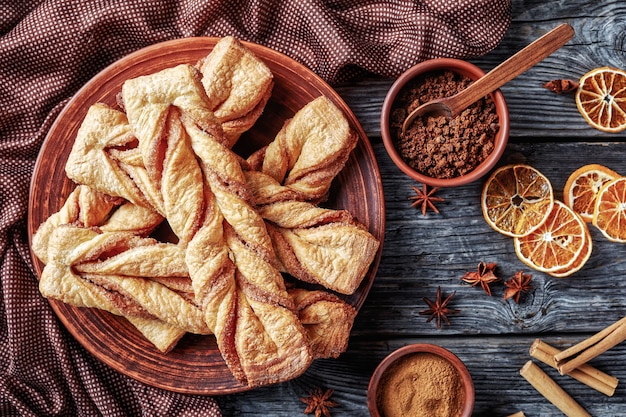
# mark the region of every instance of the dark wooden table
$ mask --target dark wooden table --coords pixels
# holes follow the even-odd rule
[[[340,406],[331,409],[333,416],[367,416],[366,393],[371,374],[380,361],[393,350],[410,343],[423,342],[439,344],[463,359],[473,377],[476,393],[475,416],[507,416],[521,410],[529,417],[563,415],[560,411],[541,396],[518,373],[529,357],[528,348],[537,337],[563,350],[626,315],[626,245],[608,242],[592,225],[593,252],[584,269],[567,279],[558,279],[529,269],[516,257],[512,240],[493,231],[482,218],[479,197],[483,181],[437,192],[446,202],[439,204],[440,214],[430,212],[425,216],[410,206],[411,185],[418,185],[400,172],[387,156],[380,137],[379,116],[383,99],[393,80],[366,79],[336,88],[358,117],[374,147],[382,176],[386,207],[386,233],[382,258],[372,289],[355,322],[348,351],[336,360],[319,360],[299,379],[244,393],[217,398],[225,416],[301,416],[306,406],[299,400],[314,387],[334,389],[333,398]],[[493,52],[473,61],[487,71],[556,25],[566,22],[573,26],[577,34],[567,45],[536,66],[502,88],[510,109],[511,127],[509,143],[503,161],[525,161],[542,171],[551,181],[558,199],[569,174],[586,163],[601,163],[626,176],[626,133],[611,135],[590,128],[577,111],[573,95],[556,95],[541,86],[551,79],[576,79],[595,67],[608,66],[626,68],[626,2],[615,0],[573,0],[569,1],[513,0],[513,22],[501,44]],[[626,416],[626,342],[593,360],[590,364],[622,380],[613,397],[608,397],[541,364],[549,375],[593,416]],[[493,285],[493,297],[459,280],[466,271],[475,270],[479,261],[497,262],[499,275],[505,280],[521,269],[533,275],[534,288],[519,304],[503,299],[503,285]],[[426,308],[423,297],[433,298],[439,285],[445,294],[457,291],[451,306],[462,311],[451,319],[451,325],[438,328],[418,313]]]

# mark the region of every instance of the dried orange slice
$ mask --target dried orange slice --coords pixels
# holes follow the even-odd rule
[[[481,206],[484,218],[493,229],[505,235],[515,237],[526,235],[541,225],[551,210],[554,202],[553,189],[549,180],[540,172],[530,165],[522,164],[514,164],[501,167],[494,171],[484,184],[481,196]]]
[[[626,241],[626,177],[621,177],[605,184],[599,192],[597,196],[592,224],[600,230],[605,237],[611,241],[625,243]]]
[[[626,71],[619,69],[607,67],[602,67],[591,70],[581,77],[576,94],[576,103],[579,111],[586,121],[593,127],[602,131],[614,133],[623,131],[626,127]]]
[[[562,273],[572,267],[584,248],[585,244],[589,244],[588,237],[589,232],[587,225],[579,215],[561,201],[556,200],[548,216],[542,224],[528,235],[514,238],[515,250],[518,258],[527,265],[539,271],[548,273],[553,272]]]
[[[602,165],[596,164],[589,164],[579,168],[572,173],[567,180],[564,188],[563,197],[565,203],[582,217],[585,222],[592,222],[596,201],[596,197],[603,185],[610,181],[620,177],[618,173]]]
[[[569,276],[578,271],[585,265],[591,254],[593,249],[592,238],[588,228],[587,227],[585,237],[585,242],[582,250],[571,265],[555,271],[548,272],[549,275],[559,278],[563,278]]]

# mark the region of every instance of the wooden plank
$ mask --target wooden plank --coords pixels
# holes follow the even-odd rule
[[[411,186],[416,184],[390,164],[382,146],[378,143],[375,147],[381,168],[387,208],[386,238],[381,264],[371,292],[362,309],[355,330],[356,334],[374,336],[393,335],[432,334],[434,327],[417,313],[426,308],[423,297],[433,298],[439,285],[445,294],[456,291],[452,305],[464,312],[452,318],[453,325],[442,329],[436,334],[468,334],[532,333],[555,330],[590,331],[625,314],[626,287],[617,284],[626,273],[626,245],[609,242],[591,225],[594,248],[590,259],[583,269],[569,278],[558,279],[529,268],[516,257],[512,239],[496,232],[484,221],[480,207],[482,181],[453,189],[442,189],[436,194],[446,199],[439,206],[441,214],[430,212],[424,217],[419,210],[410,207]],[[562,199],[562,189],[569,174],[583,164],[593,162],[606,164],[618,172],[626,172],[626,163],[622,157],[626,152],[626,144],[617,142],[612,144],[572,143],[511,144],[505,153],[504,161],[525,161],[543,172],[551,180],[557,198]],[[493,296],[489,297],[478,287],[471,287],[460,280],[464,273],[475,269],[480,261],[498,263],[497,275],[505,280],[520,270],[533,275],[534,289],[519,304],[503,299],[504,287],[501,283],[492,285]]]
[[[476,402],[473,416],[493,417],[507,416],[521,410],[528,416],[554,416],[561,415],[557,409],[533,389],[519,374],[519,370],[530,357],[528,350],[534,339],[534,334],[523,337],[485,337],[467,336],[463,337],[411,338],[394,339],[387,341],[376,341],[366,338],[352,338],[349,351],[338,360],[321,360],[314,363],[305,375],[295,380],[272,387],[263,388],[234,396],[216,397],[225,416],[256,415],[262,410],[263,415],[290,416],[302,415],[305,405],[298,399],[307,395],[313,387],[332,388],[334,392],[331,399],[338,402],[339,406],[330,410],[333,416],[368,416],[366,398],[369,379],[378,363],[391,351],[410,343],[434,343],[449,349],[465,363],[472,376],[476,393]],[[624,387],[621,381],[613,397],[608,397],[567,376],[562,376],[546,365],[535,361],[549,376],[590,413],[595,416],[624,416]],[[592,361],[595,367],[624,381],[626,377],[626,364],[622,359],[626,353],[626,346],[618,346]],[[582,339],[582,335],[546,336],[541,339],[563,350]]]

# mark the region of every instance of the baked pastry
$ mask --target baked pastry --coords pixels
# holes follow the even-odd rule
[[[228,36],[219,40],[209,55],[199,62],[197,66],[202,74],[201,79],[209,101],[209,107],[214,113],[221,126],[228,141],[228,146],[232,147],[237,141],[242,133],[252,127],[262,113],[265,106],[271,95],[273,84],[273,75],[268,67],[250,50],[234,37]]]
[[[68,197],[62,208],[47,219],[32,237],[32,250],[45,264],[49,263],[49,250],[56,258],[55,247],[50,244],[53,233],[57,228],[72,225],[92,231],[95,226],[113,232],[131,229],[139,235],[148,235],[163,219],[151,209],[138,206],[99,192],[86,185],[78,185]],[[54,264],[47,269],[45,279],[40,285],[41,293],[50,298],[65,299],[77,306],[84,307],[96,305],[117,315],[123,315],[149,340],[162,352],[169,352],[187,331],[153,317],[143,317],[126,314],[112,303],[110,293],[103,288],[82,279],[65,266],[59,267]]]
[[[348,211],[323,209],[306,202],[284,201],[259,207],[258,211],[268,223],[268,227],[276,253],[284,271],[301,281],[318,284],[342,294],[353,294],[362,281],[378,251],[379,243],[362,225],[353,220]]]
[[[332,293],[318,290],[312,291],[300,288],[289,289],[289,295],[293,298],[299,318],[306,330],[314,359],[323,358],[336,358],[347,349],[349,337],[356,315],[356,310],[350,305]]]
[[[54,229],[50,238],[48,253],[48,261],[42,273],[39,286],[40,292],[48,298],[55,299],[79,307],[99,308],[130,319],[133,324],[138,324],[140,331],[144,332],[143,326],[147,326],[150,334],[158,342],[157,347],[162,350],[167,350],[173,346],[172,342],[179,339],[186,331],[205,335],[210,333],[199,308],[184,296],[155,281],[146,278],[146,262],[136,262],[132,265],[127,265],[122,272],[127,275],[112,275],[106,269],[110,263],[108,255],[127,257],[124,251],[133,251],[132,259],[145,249],[151,252],[152,256],[138,258],[149,259],[149,268],[158,275],[164,275],[171,270],[171,257],[165,256],[164,244],[159,244],[152,239],[138,237],[129,233],[99,233],[95,230],[67,225],[62,225]],[[159,253],[154,254],[153,245],[161,246]],[[103,262],[106,266],[100,270],[96,267],[99,262]],[[88,272],[80,272],[84,263]]]
[[[129,202],[125,202],[118,207],[102,222],[97,226],[104,232],[130,232],[136,235],[143,236],[148,236],[163,222],[164,218],[151,207],[145,207],[136,205]]]
[[[80,276],[90,282],[105,288],[110,292],[120,294],[128,303],[148,314],[192,333],[209,334],[210,332],[204,321],[200,310],[177,293],[147,278],[151,275],[166,276],[170,273],[180,274],[182,260],[178,259],[177,251],[167,249],[175,245],[159,243],[150,238],[143,238],[124,232],[100,233],[92,229],[79,228],[67,225],[56,228],[53,233],[49,247],[49,262],[41,275],[47,277],[46,267],[54,268]],[[123,268],[118,268],[115,275],[107,270],[111,263],[115,264],[120,257],[127,261]],[[101,269],[93,266],[103,261],[106,266]],[[87,271],[80,266],[85,263],[92,266]]]
[[[65,167],[67,176],[78,184],[88,185],[98,191],[111,196],[123,198],[139,206],[160,208],[160,204],[148,200],[129,172],[125,171],[111,154],[111,150],[132,146],[136,139],[129,125],[125,114],[106,105],[98,103],[91,106],[82,122]]]
[[[81,225],[88,228],[99,225],[108,217],[110,213],[121,201],[106,194],[97,191],[87,186],[79,185],[72,191],[59,211],[53,214],[43,223],[38,228],[37,232],[33,235],[31,248],[38,258],[44,263],[48,263],[48,247],[52,233],[58,226],[65,224],[74,224]]]
[[[259,213],[268,223],[268,228],[282,270],[302,281],[319,284],[334,291],[344,294],[353,294],[366,274],[378,250],[380,243],[346,211],[324,209],[313,205],[325,198],[333,180],[345,165],[350,154],[356,145],[357,137],[342,113],[328,98],[321,96],[306,105],[287,121],[274,140],[265,148],[247,158],[251,169],[245,174]]]
[[[356,145],[358,138],[356,134],[350,127],[342,111],[335,106],[326,96],[320,96],[303,107],[289,120],[284,125],[273,141],[263,151],[262,165],[259,167],[252,163],[254,169],[265,173],[297,195],[296,199],[306,201],[319,202],[325,197],[335,176],[344,168],[350,154]],[[267,200],[269,195],[257,196],[262,200]],[[258,156],[253,156],[250,161],[260,160]]]
[[[238,380],[251,386],[263,385],[293,378],[305,371],[312,359],[303,328],[292,308],[291,300],[287,295],[282,276],[272,263],[274,259],[272,244],[263,220],[250,204],[251,197],[241,166],[241,159],[231,151],[217,120],[208,113],[192,67],[179,66],[126,81],[122,89],[122,96],[130,125],[139,142],[139,147],[148,174],[161,191],[167,220],[179,238],[179,245],[186,247],[186,259],[197,303],[204,312],[205,321],[214,334],[225,361]]]
[[[61,209],[52,215],[43,223],[39,227],[32,240],[32,249],[36,256],[44,262],[48,263],[48,250],[50,237],[55,228],[68,224],[85,228],[98,227],[103,231],[115,232],[128,231],[140,236],[148,236],[164,219],[151,208],[137,206],[120,198],[112,197],[86,185],[79,184],[69,195]]]
[[[122,98],[131,129],[138,141],[138,146],[148,177],[148,181],[155,184],[163,202],[163,214],[168,220],[169,224],[183,246],[190,240],[197,230],[203,208],[204,194],[201,168],[197,162],[187,133],[180,119],[184,116],[191,123],[199,124],[208,130],[215,128],[215,120],[212,113],[206,105],[206,99],[196,71],[191,65],[180,65],[156,73],[127,80],[122,87]]]
[[[203,227],[194,237],[187,248],[187,262],[194,285],[196,296],[205,310],[207,322],[213,325],[218,344],[233,374],[241,381],[251,386],[268,384],[293,378],[306,370],[311,362],[310,352],[302,326],[292,309],[291,301],[287,294],[281,274],[271,263],[274,258],[272,245],[263,220],[248,202],[250,197],[238,157],[218,141],[213,140],[204,132],[190,124],[188,131],[196,155],[201,160],[206,184],[212,193],[205,198],[207,210]],[[206,274],[207,269],[213,270],[215,274]],[[226,322],[219,322],[227,317]]]

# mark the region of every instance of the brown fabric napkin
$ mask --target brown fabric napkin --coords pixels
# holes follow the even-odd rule
[[[135,50],[158,42],[181,37],[230,35],[274,48],[305,64],[329,82],[334,83],[367,73],[393,77],[413,64],[428,58],[443,56],[470,58],[484,54],[496,46],[509,26],[511,0],[426,0],[385,2],[378,0],[265,0],[247,1],[212,0],[28,1],[21,0],[0,3],[0,289],[0,415],[53,416],[193,415],[219,416],[220,411],[212,398],[177,394],[146,386],[114,371],[96,360],[68,335],[38,291],[26,233],[26,218],[29,184],[37,154],[48,130],[67,100],[88,80],[107,65]]]

